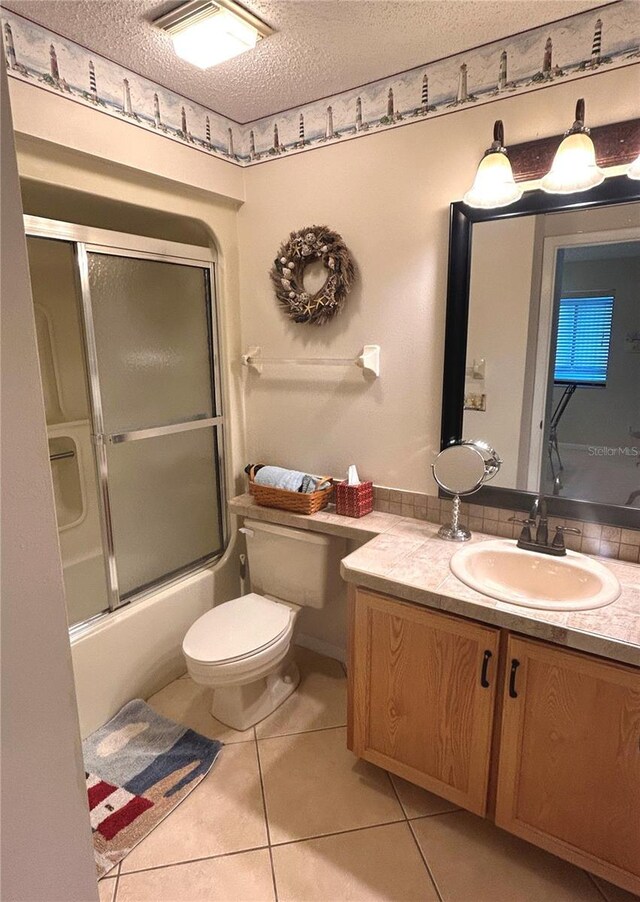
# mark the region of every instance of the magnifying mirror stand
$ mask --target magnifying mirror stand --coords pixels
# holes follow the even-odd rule
[[[494,477],[498,471],[502,462],[494,450],[485,442],[477,440],[465,440],[452,443],[441,451],[432,465],[433,476],[440,489],[452,496],[452,511],[451,522],[442,526],[437,535],[444,540],[459,542],[469,541],[471,533],[460,521],[461,495],[467,497],[480,489],[483,484]]]
[[[460,508],[461,502],[460,495],[454,494],[452,501],[453,506],[452,509],[451,523],[447,525],[443,525],[438,532],[439,537],[450,541],[463,542],[471,539],[471,532],[464,526],[460,525]]]

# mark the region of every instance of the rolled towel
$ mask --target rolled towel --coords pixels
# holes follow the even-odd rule
[[[245,469],[248,473],[254,468],[253,478],[255,483],[293,492],[308,493],[315,492],[329,481],[324,477],[314,476],[297,471],[274,466],[260,465],[254,467],[251,465]]]

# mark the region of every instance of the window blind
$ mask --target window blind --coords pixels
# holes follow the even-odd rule
[[[604,296],[584,296],[560,297],[554,377],[556,383],[574,383],[586,385],[606,385],[613,312],[614,297],[610,295]]]

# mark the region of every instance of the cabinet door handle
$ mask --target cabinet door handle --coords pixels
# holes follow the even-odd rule
[[[516,674],[517,670],[520,665],[520,661],[514,658],[511,662],[510,678],[509,683],[509,696],[512,698],[517,698],[518,694],[515,687],[516,678]]]
[[[492,657],[492,652],[489,650],[485,650],[483,657],[481,674],[480,683],[483,688],[489,687],[489,682],[487,678],[487,673],[489,662]]]

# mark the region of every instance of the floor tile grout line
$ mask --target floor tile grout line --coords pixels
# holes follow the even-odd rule
[[[124,872],[120,869],[119,873],[113,878],[103,878],[106,879],[114,879],[117,888],[120,878],[136,874],[196,863],[211,860],[241,855],[245,853],[307,842],[313,840],[359,832],[363,830],[369,830],[400,823],[411,823],[416,820],[420,820],[454,812],[439,812],[431,815],[423,815],[411,819],[406,816],[400,819],[373,824],[327,833],[315,834],[297,839],[287,840],[267,845],[254,846],[208,856],[203,856],[139,868]],[[609,901],[605,898],[605,902]]]
[[[272,847],[268,846],[268,851],[270,862],[273,889],[275,902],[278,902],[278,897],[277,884],[274,865]]]
[[[424,853],[413,828],[411,821],[407,820],[407,824],[415,844],[432,884],[438,898],[439,902],[443,902],[443,898],[433,873],[428,863],[425,853]]]
[[[124,872],[118,875],[118,878],[141,873],[173,867],[178,867],[182,865],[194,864],[199,862],[237,856],[249,852],[259,851],[268,849],[268,844],[257,846],[253,846],[228,852],[219,853],[213,855],[203,856],[160,864],[139,868]]]
[[[429,878],[440,901],[443,902],[441,893],[440,892],[425,856],[416,837],[406,810],[396,787],[391,773],[387,771],[387,775],[395,795],[405,816],[405,823],[406,823]]]
[[[320,727],[311,728],[306,730],[298,730],[293,732],[277,734],[272,736],[260,736],[256,734],[256,738],[258,742],[263,741],[267,741],[273,739],[282,739],[291,736],[295,736],[324,731],[338,729],[344,729],[348,726],[346,723],[342,724]]]
[[[267,807],[266,797],[261,760],[260,756],[259,743],[256,735],[255,745],[261,791],[268,847],[274,896],[275,902],[278,902],[278,895],[276,878],[273,860],[271,841],[271,837]]]
[[[596,881],[593,874],[587,871],[585,871],[595,889],[605,902],[610,902],[607,896],[599,885]]]
[[[406,821],[408,821],[408,815],[396,787],[390,772],[386,771],[387,776],[391,785],[393,792],[397,800],[404,815]]]
[[[457,813],[464,809],[456,808],[454,809],[450,809],[443,811],[432,812],[427,814],[423,814],[411,816],[406,817],[408,821],[413,821],[426,819],[439,817],[450,814]]]
[[[407,818],[410,822],[424,819],[437,817],[441,817],[453,814],[457,814],[466,810],[459,807],[456,808],[424,815],[418,815],[413,817]]]
[[[321,839],[359,832],[365,830],[369,830],[405,822],[405,818],[400,818],[390,821],[386,821],[376,824],[371,824],[334,831],[307,836],[296,839],[290,839],[273,843],[271,848],[281,848],[285,846],[302,843],[313,840]]]
[[[245,853],[269,849],[270,845],[260,845],[218,854],[187,859],[160,864],[124,872],[118,875],[118,880],[120,876],[125,877],[135,874],[158,870],[228,857],[234,857]],[[394,820],[335,831],[328,833],[314,834],[309,836],[273,843],[270,848],[277,848],[309,841],[348,834],[407,822],[405,817]]]
[[[115,877],[115,883],[112,897],[110,902],[116,902],[117,898],[122,862],[122,859],[118,865]]]
[[[395,794],[405,815],[405,819],[408,821],[424,819],[433,817],[437,817],[441,815],[455,813],[461,810],[459,807],[442,811],[432,812],[428,814],[416,815],[412,817],[407,813],[401,798],[394,783],[392,774],[387,771],[387,776],[388,776]]]
[[[267,809],[266,796],[259,747],[259,742],[256,738],[255,744],[255,748],[257,760],[260,785],[264,816],[267,839],[267,845],[270,846],[271,844],[270,830]]]

